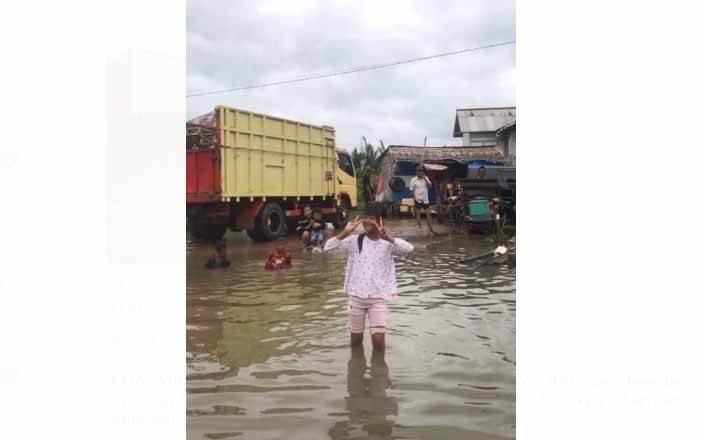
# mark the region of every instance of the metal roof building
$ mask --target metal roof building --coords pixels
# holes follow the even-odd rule
[[[475,160],[502,161],[505,157],[501,149],[495,146],[481,147],[450,146],[442,147],[430,147],[410,146],[390,145],[379,159],[380,164],[386,159],[393,161],[403,160],[421,163],[426,161],[449,160],[454,160],[460,162],[467,162]]]
[[[457,109],[454,125],[454,137],[461,137],[463,140],[463,146],[472,147],[493,146],[497,144],[496,131],[502,127],[516,121],[516,107],[497,107],[495,108],[475,108]]]

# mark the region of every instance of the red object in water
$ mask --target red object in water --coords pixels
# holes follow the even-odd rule
[[[288,254],[282,255],[270,254],[268,259],[265,265],[265,268],[271,270],[276,270],[291,267],[291,256]]]

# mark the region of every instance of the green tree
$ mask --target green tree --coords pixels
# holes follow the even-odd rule
[[[381,146],[377,147],[373,146],[371,143],[367,143],[365,137],[363,139],[363,144],[353,149],[351,156],[354,166],[357,171],[357,187],[359,195],[363,194],[363,178],[367,175],[366,166],[370,165],[375,168],[376,172],[380,170],[380,159],[382,155],[386,150],[381,141]],[[364,199],[360,197],[361,202],[364,203]]]
[[[352,160],[356,169],[365,172],[365,166],[370,165],[377,169],[379,168],[381,155],[387,150],[381,142],[381,146],[377,147],[370,143],[366,142],[365,136],[363,139],[363,144],[355,148],[352,152]]]

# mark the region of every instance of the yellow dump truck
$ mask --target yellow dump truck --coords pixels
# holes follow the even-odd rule
[[[326,221],[331,222],[338,228],[346,226],[351,208],[356,208],[357,198],[355,171],[349,153],[336,147],[334,127],[318,126],[267,115],[217,105],[214,110],[186,123],[186,194],[188,227],[193,237],[210,240],[221,238],[228,228],[236,231],[245,230],[252,239],[258,241],[271,241],[294,229],[305,205],[320,209]]]

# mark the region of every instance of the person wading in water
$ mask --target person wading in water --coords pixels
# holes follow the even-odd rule
[[[373,350],[384,351],[387,307],[386,302],[398,295],[394,259],[394,255],[413,251],[413,246],[405,240],[395,237],[385,228],[382,217],[385,209],[382,204],[373,202],[367,206],[364,216],[349,223],[344,230],[335,237],[330,238],[325,245],[324,250],[331,253],[343,253],[348,256],[344,286],[344,290],[348,296],[348,325],[350,333],[350,340],[352,347],[362,345],[365,328],[366,315],[368,317]],[[363,225],[364,233],[358,235],[355,231],[359,225]]]

